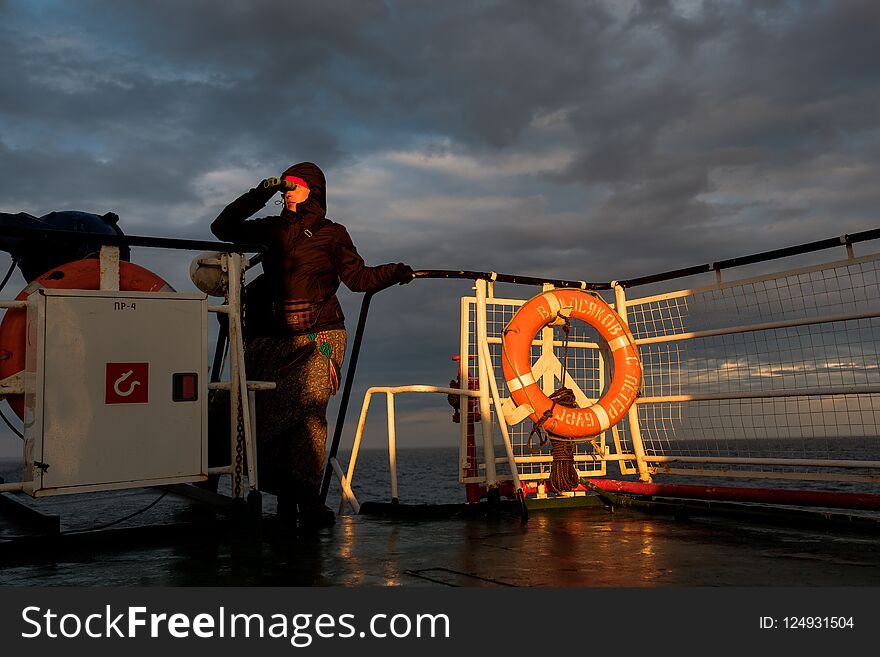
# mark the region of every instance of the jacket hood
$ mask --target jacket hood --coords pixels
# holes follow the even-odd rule
[[[309,162],[302,162],[289,167],[282,173],[282,178],[289,175],[301,178],[308,184],[310,192],[307,200],[298,205],[296,215],[306,223],[311,223],[325,216],[326,212],[326,180],[323,172],[316,164]]]

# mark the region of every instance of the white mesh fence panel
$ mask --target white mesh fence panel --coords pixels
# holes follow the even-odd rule
[[[675,464],[675,469],[775,475],[829,473],[844,479],[873,479],[875,473],[870,458],[879,448],[880,370],[877,359],[880,335],[880,305],[877,257],[868,257],[688,291],[627,301],[630,325],[639,344],[646,374],[639,406],[640,427],[646,455],[746,459],[756,464]],[[690,339],[646,344],[641,341],[685,333],[697,333]],[[822,461],[863,461],[866,467],[828,468]],[[816,460],[816,465],[764,464],[764,460]],[[699,336],[703,333],[743,327],[731,334]],[[622,446],[629,451],[628,435],[623,427]],[[689,401],[662,401],[681,396]]]
[[[657,473],[795,478],[880,483],[875,456],[880,450],[880,317],[880,256],[873,255],[699,288],[626,300],[628,321],[638,345],[645,372],[637,411],[644,452]],[[532,363],[551,366],[534,371],[547,394],[560,386],[561,367],[565,367],[582,407],[601,397],[610,374],[597,333],[585,323],[573,320],[565,359],[562,328],[553,327],[552,348],[548,337],[538,334],[532,348]],[[603,454],[619,461],[622,474],[635,473],[631,432],[626,419],[600,437],[576,445],[577,467],[582,476],[606,474]],[[533,423],[529,418],[509,429],[521,476],[525,481],[547,478],[550,467],[549,444],[541,445],[538,435],[529,436]],[[490,298],[487,303],[487,332],[494,371],[502,399],[509,396],[501,371],[503,329],[525,300]],[[469,354],[475,354],[474,299],[468,299]],[[477,359],[469,360],[471,376],[477,377]],[[554,358],[538,360],[550,349]]]

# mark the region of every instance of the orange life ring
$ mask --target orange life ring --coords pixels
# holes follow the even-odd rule
[[[512,400],[518,405],[529,405],[535,410],[530,416],[536,423],[550,411],[543,425],[546,430],[563,437],[574,439],[591,437],[601,433],[620,421],[635,401],[642,381],[642,366],[632,334],[618,314],[598,296],[574,289],[557,289],[536,296],[523,305],[504,329],[502,341],[502,369]],[[584,321],[598,331],[612,353],[614,370],[612,380],[605,394],[594,404],[586,408],[573,409],[554,404],[537,383],[531,370],[531,348],[533,340],[539,331],[564,315],[559,312],[570,309],[570,317]]]
[[[16,300],[26,300],[31,293],[40,288],[96,290],[100,288],[100,260],[92,258],[70,262],[47,272],[32,281],[17,295]],[[25,309],[8,309],[0,325],[0,381],[25,369],[27,313]],[[156,274],[138,265],[125,261],[119,261],[120,291],[174,291],[170,285]],[[7,400],[18,417],[24,419],[24,404],[23,395],[7,395]]]

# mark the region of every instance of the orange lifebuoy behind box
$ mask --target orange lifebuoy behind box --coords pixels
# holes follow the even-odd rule
[[[85,259],[67,263],[51,270],[35,279],[18,294],[15,300],[26,300],[31,293],[40,288],[96,290],[100,288],[100,261],[96,259]],[[0,326],[0,381],[25,369],[25,362],[27,314],[25,309],[8,309]],[[120,286],[120,291],[144,291],[148,292],[173,291],[172,287],[156,274],[138,265],[125,261],[119,261]],[[18,417],[24,418],[24,404],[23,395],[7,395],[7,400]]]
[[[543,424],[546,430],[563,437],[574,439],[591,437],[601,433],[620,421],[635,401],[641,384],[642,368],[633,336],[619,315],[598,296],[574,289],[557,289],[536,296],[521,307],[503,331],[502,345],[502,369],[512,400],[518,405],[530,405],[535,411],[529,416],[537,423],[548,411],[552,411]],[[533,340],[539,331],[566,314],[560,311],[570,311],[570,317],[584,321],[598,331],[612,353],[614,370],[612,380],[605,394],[591,407],[574,409],[554,404],[537,383],[531,370],[531,348]]]

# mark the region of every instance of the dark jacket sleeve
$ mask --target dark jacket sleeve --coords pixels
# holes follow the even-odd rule
[[[231,242],[261,242],[262,236],[258,221],[245,221],[264,207],[269,200],[274,194],[275,190],[257,187],[250,190],[225,207],[211,225],[211,231],[220,240]]]
[[[397,263],[392,263],[371,267],[365,266],[364,260],[357,251],[346,229],[338,224],[339,235],[337,237],[334,253],[335,265],[340,278],[352,292],[368,292],[380,290],[397,281]]]

